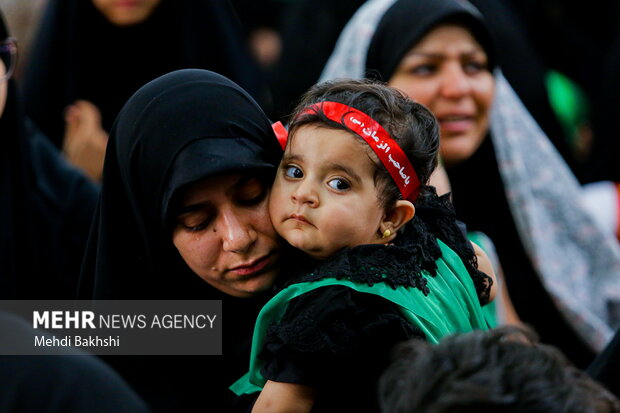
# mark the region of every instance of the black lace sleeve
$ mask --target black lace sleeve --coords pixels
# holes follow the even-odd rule
[[[358,386],[366,387],[375,381],[389,362],[390,350],[396,343],[414,337],[423,338],[423,334],[403,318],[395,304],[377,296],[357,292],[344,286],[332,286],[317,289],[292,300],[282,320],[269,328],[264,345],[259,357],[268,361],[261,373],[269,380],[309,385],[320,389],[337,388],[358,383],[353,386],[360,392]],[[369,389],[373,395],[375,390]]]

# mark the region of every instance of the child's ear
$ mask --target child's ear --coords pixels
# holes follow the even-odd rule
[[[379,231],[379,237],[382,243],[387,243],[392,241],[396,236],[397,231],[415,216],[415,207],[410,201],[404,200],[399,200],[393,208],[387,212],[380,224]]]

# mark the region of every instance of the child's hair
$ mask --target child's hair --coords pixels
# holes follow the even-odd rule
[[[342,123],[331,120],[323,112],[320,106],[314,111],[307,112],[308,108],[315,104],[328,101],[337,102],[351,107],[363,112],[381,125],[401,148],[411,163],[424,190],[432,173],[437,165],[437,157],[439,146],[439,131],[437,122],[433,114],[424,106],[411,100],[403,93],[378,81],[364,80],[340,80],[326,82],[315,85],[305,94],[291,116],[289,127],[289,137],[293,137],[296,130],[303,126],[310,125],[347,131],[357,136],[353,131]],[[387,209],[393,207],[397,200],[402,199],[401,193],[388,172],[373,152],[375,167],[374,181],[381,206]]]
[[[410,340],[397,347],[395,361],[382,375],[379,386],[379,396],[382,413],[486,413],[496,412],[519,413],[620,413],[620,403],[614,396],[582,371],[571,365],[556,347],[540,344],[534,332],[530,329],[504,326],[490,331],[475,331],[446,337],[438,345],[434,346],[420,340]]]

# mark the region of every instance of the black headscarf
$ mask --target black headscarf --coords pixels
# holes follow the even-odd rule
[[[223,356],[179,357],[125,357],[107,359],[152,407],[155,412],[191,411],[198,405],[216,410],[234,395],[226,388],[247,370],[252,329],[258,312],[267,297],[247,298],[230,297],[212,287],[192,272],[182,259],[172,243],[172,230],[167,224],[171,214],[170,205],[178,190],[195,181],[225,172],[266,170],[273,172],[283,153],[272,131],[270,122],[256,102],[236,84],[220,75],[206,70],[186,69],[165,75],[147,84],[135,93],[122,109],[110,135],[104,168],[100,200],[87,248],[80,287],[80,299],[223,299],[224,328]]]
[[[57,146],[61,144],[64,132],[63,110],[77,99],[85,99],[93,102],[102,111],[102,123],[105,130],[109,131],[124,102],[142,85],[170,71],[185,68],[204,68],[223,74],[239,84],[257,99],[264,92],[260,74],[246,47],[236,15],[228,2],[219,0],[162,0],[146,21],[133,26],[119,27],[112,24],[94,7],[91,0],[50,0],[45,11],[27,63],[24,81],[24,94],[27,114]]]
[[[275,170],[282,153],[267,117],[250,95],[225,77],[206,70],[184,69],[160,77],[141,88],[124,106],[111,132],[105,162],[100,200],[85,259],[80,295],[85,298],[109,299],[132,298],[214,298],[220,295],[190,270],[172,244],[171,228],[166,228],[171,198],[181,187],[204,178],[227,172],[262,169]]]
[[[593,356],[593,352],[589,349],[561,315],[542,283],[523,245],[511,211],[497,161],[492,139],[488,135],[477,150],[471,157],[457,165],[446,169],[452,186],[454,206],[459,220],[463,220],[470,231],[481,231],[488,235],[494,242],[513,303],[522,320],[532,325],[541,336],[542,340],[560,347],[576,364],[584,368]],[[390,79],[405,53],[418,42],[433,28],[442,23],[453,22],[464,24],[478,41],[489,57],[490,68],[495,64],[495,53],[491,36],[479,12],[470,4],[456,0],[398,0],[383,16],[372,39],[367,55],[366,69],[368,73],[377,72],[386,82]]]
[[[433,28],[441,23],[450,22],[458,22],[466,25],[488,55],[489,67],[493,67],[495,63],[493,43],[490,34],[482,21],[482,17],[476,9],[466,2],[450,0],[416,1],[405,1],[401,0],[395,2],[384,14],[379,23],[372,39],[367,53],[366,66],[367,73],[378,73],[385,82],[389,81],[405,54]]]
[[[72,299],[75,293],[82,255],[97,197],[97,190],[81,173],[67,165],[58,152],[21,114],[14,81],[9,79],[6,106],[0,118],[0,140],[2,148],[0,152],[0,299]],[[3,19],[0,14],[0,39],[5,40],[8,35]]]

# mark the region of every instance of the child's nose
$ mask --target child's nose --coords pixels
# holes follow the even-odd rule
[[[312,184],[307,180],[303,181],[299,182],[295,190],[292,194],[292,199],[295,203],[306,204],[311,207],[319,207],[319,198],[317,193],[315,189]]]

